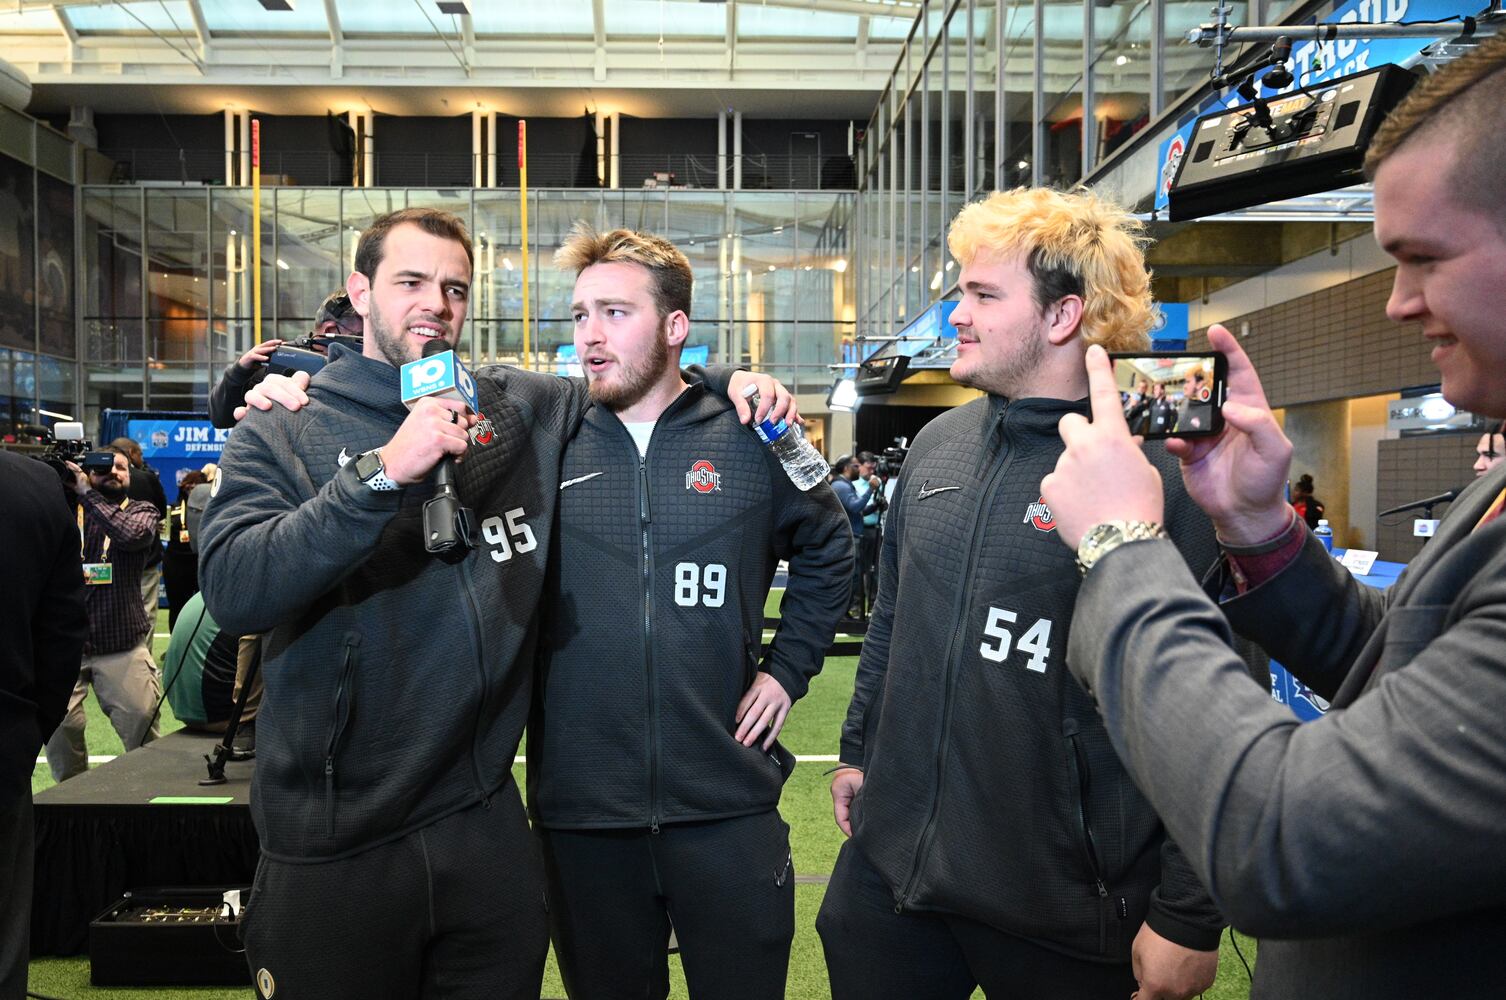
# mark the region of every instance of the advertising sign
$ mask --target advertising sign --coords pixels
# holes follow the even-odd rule
[[[141,445],[144,462],[158,472],[170,503],[175,500],[177,483],[188,471],[200,468],[207,463],[218,461],[231,430],[216,428],[206,419],[132,419],[127,422],[126,435]]]

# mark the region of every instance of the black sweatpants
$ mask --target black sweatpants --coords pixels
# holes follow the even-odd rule
[[[542,864],[515,788],[510,782],[491,797],[489,807],[477,804],[394,841],[339,861],[293,865],[261,858],[241,932],[258,994],[264,1000],[329,1000],[333,998],[498,998],[538,1000],[548,942]]]
[[[550,891],[551,930],[565,986],[572,1000],[663,1000],[669,993],[667,948],[672,921],[691,997],[703,1000],[776,1000],[783,998],[794,926],[794,882],[786,823],[774,811],[732,819],[661,826],[657,834],[646,830],[542,831]]]
[[[29,953],[29,933],[31,929],[34,864],[34,822],[30,789],[15,795],[9,789],[0,794],[0,1000],[23,1000],[27,990]]]
[[[1137,987],[1130,964],[1103,964],[1073,958],[967,918],[912,910],[896,914],[893,892],[850,841],[842,845],[816,924],[825,952],[833,1000],[966,1000],[979,985],[990,1000],[1128,1000]]]

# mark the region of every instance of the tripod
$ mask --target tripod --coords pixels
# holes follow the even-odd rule
[[[256,651],[248,666],[221,741],[217,744],[213,756],[206,754],[205,759],[208,766],[208,776],[198,782],[202,786],[223,785],[226,781],[224,770],[228,760],[241,761],[254,759],[254,752],[238,752],[234,750],[233,743],[242,719],[255,680],[259,672],[262,652],[259,641]]]

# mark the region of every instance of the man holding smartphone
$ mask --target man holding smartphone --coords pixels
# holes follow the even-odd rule
[[[862,653],[832,790],[838,826],[847,834],[818,918],[835,1000],[967,997],[978,984],[991,995],[1078,1000],[1186,1000],[1213,982],[1222,918],[1115,756],[1090,699],[1065,669],[1065,648],[1079,577],[1038,485],[1061,451],[1057,422],[1086,410],[1083,356],[1090,342],[1120,351],[1146,350],[1153,312],[1138,222],[1092,194],[1019,189],[965,207],[950,227],[949,248],[960,264],[961,300],[950,318],[958,331],[953,378],[987,394],[930,422],[911,448],[883,537],[878,598]],[[1217,554],[1210,523],[1184,495],[1170,499],[1168,527],[1182,558],[1199,571]],[[1158,444],[1146,454],[1167,469],[1172,461]]]
[[[1117,531],[1115,524],[1161,521],[1162,496],[1192,495],[1216,523],[1223,552],[1217,571],[1200,583],[1164,543],[1149,539],[1101,545],[1081,589],[1069,651],[1070,667],[1093,692],[1115,746],[1235,925],[1262,938],[1251,998],[1496,998],[1506,982],[1506,856],[1500,849],[1506,814],[1506,554],[1506,468],[1497,467],[1460,493],[1428,546],[1386,592],[1364,587],[1332,559],[1282,496],[1293,450],[1273,414],[1253,366],[1230,331],[1214,325],[1209,343],[1228,357],[1227,431],[1216,438],[1170,444],[1182,462],[1179,476],[1146,465],[1122,421],[1104,358],[1089,354],[1094,421],[1062,420],[1066,451],[1041,487],[1058,514],[1060,540],[1074,547]],[[1506,327],[1500,308],[1506,274],[1506,101],[1506,36],[1496,34],[1419,85],[1376,133],[1365,164],[1374,184],[1375,238],[1398,263],[1387,313],[1395,322],[1414,323],[1429,344],[1447,402],[1482,416],[1506,417]],[[1324,717],[1307,724],[1243,682],[1230,647],[1230,626],[1261,643],[1333,706]],[[1148,575],[1159,581],[1152,592],[1135,585]]]

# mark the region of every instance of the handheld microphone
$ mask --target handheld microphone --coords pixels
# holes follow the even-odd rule
[[[1421,508],[1430,508],[1435,505],[1452,501],[1459,495],[1462,489],[1453,489],[1429,498],[1403,504],[1385,511],[1380,512],[1376,517],[1382,517]]]
[[[453,456],[446,455],[437,465],[435,475],[436,494],[423,504],[422,519],[426,551],[449,563],[459,563],[477,544],[478,534],[473,511],[462,504],[456,488]],[[400,371],[404,402],[411,405],[425,396],[454,399],[465,403],[467,413],[476,412],[477,406],[474,381],[446,343],[437,338],[424,345],[422,359],[404,365]]]

